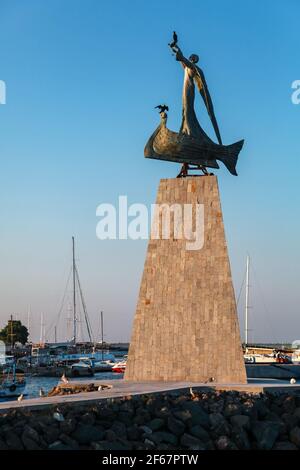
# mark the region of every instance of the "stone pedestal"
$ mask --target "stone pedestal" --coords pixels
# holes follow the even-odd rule
[[[149,243],[134,322],[125,379],[133,381],[181,381],[208,382],[212,379],[219,383],[246,383],[246,375],[241,345],[235,298],[225,237],[217,179],[214,175],[173,179],[161,179],[157,196],[157,204],[193,204],[194,216],[196,204],[203,204],[204,218],[203,247],[195,250],[187,249],[187,240],[174,237],[171,229],[171,237],[167,239],[151,239]]]

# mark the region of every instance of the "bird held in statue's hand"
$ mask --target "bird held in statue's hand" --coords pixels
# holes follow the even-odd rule
[[[169,109],[167,105],[159,105],[155,107],[155,109],[159,109],[159,113],[166,112],[164,111],[169,111]]]
[[[173,48],[177,46],[178,38],[178,37],[175,31],[173,31],[173,41],[170,43],[169,44],[170,47]]]
[[[70,382],[69,381],[66,377],[64,372],[61,378],[61,381],[66,384]]]

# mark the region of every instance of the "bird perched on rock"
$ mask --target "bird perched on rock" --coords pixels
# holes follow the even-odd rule
[[[191,386],[190,388],[190,394],[192,399],[193,399],[197,396],[196,395],[193,391]]]
[[[173,39],[171,43],[169,43],[169,45],[172,49],[177,46],[178,38],[178,37],[175,31],[173,31]]]
[[[69,381],[66,377],[64,372],[61,378],[61,381],[66,384],[70,382]]]
[[[17,399],[18,402],[21,402],[23,400],[24,396],[22,393]]]
[[[53,413],[53,417],[56,421],[61,422],[63,422],[65,420],[63,415],[59,412],[58,411]]]
[[[39,391],[39,395],[40,397],[44,397],[45,395],[45,393],[42,387],[41,387]]]
[[[169,111],[169,109],[167,105],[159,105],[155,107],[155,109],[159,109],[159,113],[161,113],[165,111]]]
[[[291,378],[290,381],[291,384],[295,384],[296,383],[296,379],[295,378]]]

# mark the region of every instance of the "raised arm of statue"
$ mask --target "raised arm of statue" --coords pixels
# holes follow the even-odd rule
[[[181,62],[184,68],[187,67],[192,70],[195,70],[194,64],[189,60],[185,57],[184,56],[180,48],[177,46],[175,51],[173,52],[176,52],[176,60]]]

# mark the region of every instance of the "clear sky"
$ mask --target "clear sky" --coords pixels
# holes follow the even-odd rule
[[[1,221],[0,244],[0,325],[4,324],[11,313],[26,322],[29,305],[31,310],[31,338],[39,340],[40,314],[44,314],[48,339],[54,339],[50,327],[58,313],[71,261],[71,235],[76,237],[78,266],[88,309],[95,332],[99,331],[99,311],[103,308],[105,321],[105,339],[125,341],[129,339],[146,249],[146,241],[99,241],[96,237],[96,207],[103,202],[116,203],[119,195],[127,195],[129,203],[140,202],[149,205],[154,201],[159,179],[176,176],[179,166],[169,163],[143,159],[144,144],[157,125],[159,117],[153,107],[164,101],[170,106],[169,127],[178,131],[181,117],[182,70],[166,46],[175,28],[179,36],[179,44],[186,55],[197,52],[211,92],[224,143],[231,143],[244,137],[246,142],[238,163],[238,177],[232,177],[223,166],[218,172],[227,237],[237,296],[244,274],[246,254],[250,254],[255,270],[252,274],[251,289],[250,340],[280,341],[300,338],[299,174],[300,168],[300,107],[291,103],[291,83],[300,78],[299,32],[300,5],[298,0],[251,0],[246,1],[232,0],[139,1],[65,0],[0,0],[0,77],[7,85],[7,104],[0,106],[0,211]],[[213,136],[201,102],[197,100],[197,113],[204,128]],[[58,339],[65,339],[67,308],[62,313]],[[244,304],[243,297],[239,303],[241,317]]]

